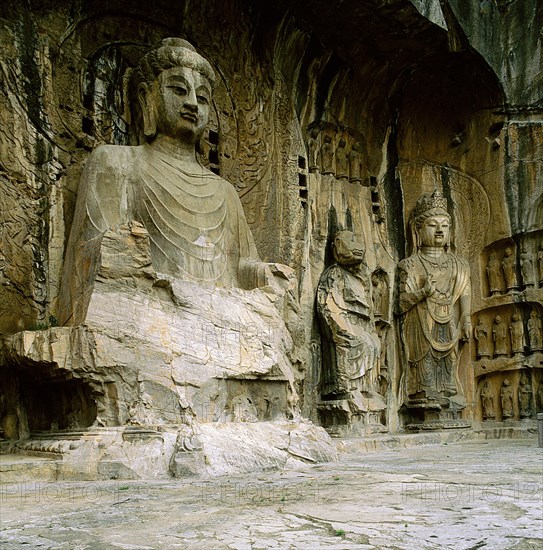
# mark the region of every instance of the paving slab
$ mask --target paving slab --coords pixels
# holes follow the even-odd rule
[[[234,549],[238,550],[277,549],[353,549],[376,548],[418,549],[448,548],[471,550],[478,549],[543,548],[543,453],[535,440],[504,439],[500,440],[473,440],[405,448],[368,453],[343,453],[338,462],[305,466],[296,470],[194,480],[150,481],[102,481],[98,482],[42,481],[0,484],[0,540],[4,548],[82,549]]]

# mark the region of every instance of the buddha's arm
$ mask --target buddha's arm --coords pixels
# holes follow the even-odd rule
[[[236,212],[238,228],[239,254],[238,277],[239,283],[241,287],[248,290],[265,286],[272,284],[273,276],[267,263],[261,261],[259,257],[251,231],[249,227],[240,201],[235,190],[231,186],[229,192],[235,194],[233,201],[236,206]]]
[[[119,156],[113,147],[100,147],[91,154],[86,163],[79,186],[74,216],[64,262],[62,285],[59,303],[59,317],[63,324],[79,324],[84,321],[98,266],[101,239],[103,234],[108,228],[121,223],[127,203],[124,182],[122,176],[117,178],[118,170],[115,159]]]

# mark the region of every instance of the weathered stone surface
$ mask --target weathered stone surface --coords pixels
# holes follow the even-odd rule
[[[41,429],[83,429],[93,427],[135,426],[134,431],[115,429],[85,436],[75,451],[61,444],[25,443],[21,449],[69,454],[68,462],[88,464],[82,470],[82,477],[103,476],[104,463],[118,464],[138,478],[188,473],[195,475],[230,473],[284,467],[289,459],[316,461],[333,459],[336,451],[324,429],[307,425],[300,416],[296,382],[299,375],[292,362],[293,341],[281,314],[285,299],[271,288],[264,290],[222,289],[155,273],[150,262],[151,252],[147,231],[136,222],[106,232],[101,244],[97,277],[91,291],[85,326],[52,328],[47,330],[19,332],[5,340],[4,353],[10,364],[24,371],[32,369],[31,379],[17,379],[22,406],[9,409],[21,434]],[[45,426],[43,415],[36,415],[22,396],[29,391],[27,386],[50,380],[49,394],[43,396],[43,407],[47,408],[73,379],[80,381],[82,393],[93,398],[87,402],[72,402],[60,410],[52,406]],[[276,272],[288,278],[288,270],[273,267]]]
[[[218,549],[323,548],[335,550],[383,548],[471,548],[485,544],[498,550],[514,548],[539,548],[543,540],[541,532],[541,456],[532,440],[457,440],[458,433],[398,436],[412,441],[408,448],[388,437],[378,452],[367,453],[352,440],[345,440],[345,451],[338,462],[324,465],[298,465],[294,470],[200,480],[68,482],[61,479],[25,480],[24,484],[8,478],[0,487],[3,499],[1,543],[8,550],[30,547],[110,547]],[[0,468],[9,475],[4,461],[14,458],[0,456]],[[433,445],[420,445],[423,439],[432,440]]]
[[[404,430],[400,343],[402,328],[397,316],[398,263],[413,252],[409,215],[421,194],[439,189],[447,197],[455,254],[468,261],[471,280],[471,317],[474,339],[459,353],[457,384],[466,399],[461,419],[492,425],[517,423],[543,409],[540,319],[543,315],[542,72],[540,40],[543,17],[541,2],[452,0],[344,1],[307,0],[260,2],[249,0],[159,0],[149,5],[129,0],[78,3],[63,1],[38,3],[4,2],[0,6],[0,331],[2,338],[20,332],[8,345],[35,342],[35,360],[3,355],[0,378],[0,437],[27,437],[34,431],[90,426],[96,417],[168,420],[187,416],[172,404],[221,395],[210,414],[246,421],[265,417],[282,418],[297,406],[306,417],[318,423],[324,335],[319,325],[315,298],[322,274],[334,263],[330,244],[341,229],[363,237],[373,293],[371,306],[380,348],[380,393],[386,405],[383,421],[391,433]],[[240,331],[225,330],[206,315],[197,326],[213,329],[185,363],[172,356],[167,338],[191,336],[178,326],[161,342],[158,328],[144,323],[148,315],[165,326],[178,299],[168,278],[153,274],[152,258],[143,251],[146,237],[134,225],[124,240],[106,236],[100,283],[124,280],[108,297],[131,313],[113,326],[113,305],[98,291],[93,314],[96,326],[64,332],[55,327],[65,319],[60,294],[74,212],[83,167],[113,148],[137,149],[140,120],[131,112],[129,83],[140,60],[166,36],[184,36],[202,53],[218,76],[209,110],[209,124],[198,145],[197,161],[221,178],[253,234],[258,266],[248,262],[258,308],[274,307],[282,324],[281,335],[260,341],[247,329],[246,372],[256,373],[249,390],[244,377],[205,383],[213,372],[230,372],[230,355],[218,368],[206,368],[207,348],[214,366],[218,360],[215,340],[223,338],[228,349]],[[52,356],[49,348],[84,345],[99,352],[104,383],[86,382],[39,358]],[[504,420],[500,395],[506,378],[512,387],[513,415]],[[292,374],[281,380],[256,380],[286,360]],[[139,345],[149,365],[141,382],[133,377]],[[231,308],[245,320],[253,319],[253,303]],[[482,390],[494,404],[494,418],[484,412]],[[522,322],[524,342],[513,346],[511,326],[519,336]],[[26,402],[18,401],[20,380],[28,390]],[[189,288],[193,307],[208,307],[212,300],[198,302]],[[67,353],[66,364],[88,365],[75,356]],[[144,403],[169,403],[159,414]],[[498,315],[506,335],[492,333]],[[337,399],[330,407],[341,414],[346,404]],[[134,329],[137,315],[150,338]],[[188,389],[180,397],[173,375]],[[176,322],[193,321],[187,311]],[[270,404],[258,397],[269,390]],[[140,252],[126,253],[127,242]],[[115,395],[116,384],[127,392]]]
[[[317,292],[317,308],[323,336],[322,349],[322,366],[320,388],[322,401],[318,405],[322,424],[330,430],[344,430],[345,434],[349,432],[362,434],[377,429],[385,430],[379,413],[387,407],[384,398],[379,394],[381,378],[385,378],[380,371],[381,350],[372,310],[374,305],[372,301],[369,272],[364,260],[364,246],[351,231],[340,231],[334,236],[333,249],[335,263],[323,272]]]

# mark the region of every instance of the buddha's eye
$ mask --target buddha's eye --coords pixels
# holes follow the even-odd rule
[[[209,100],[207,96],[201,95],[197,95],[197,99],[198,103],[205,105],[209,104]]]
[[[187,91],[185,87],[176,85],[172,85],[168,87],[170,88],[168,89],[172,90],[175,94],[180,95],[186,95],[187,93]]]

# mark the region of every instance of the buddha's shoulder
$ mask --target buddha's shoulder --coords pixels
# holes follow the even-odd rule
[[[239,196],[233,184],[227,180],[216,174],[206,169],[206,177],[210,177],[214,179],[218,187],[229,197],[239,200]]]
[[[99,168],[114,168],[128,170],[133,167],[133,163],[139,159],[143,153],[143,146],[102,145],[93,150],[86,163]]]
[[[403,259],[398,263],[398,268],[404,271],[408,271],[412,270],[420,265],[420,259],[417,253],[413,255]]]

